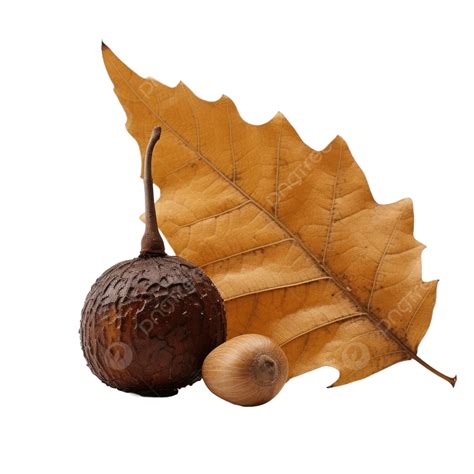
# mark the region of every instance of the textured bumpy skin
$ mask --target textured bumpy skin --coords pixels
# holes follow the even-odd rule
[[[105,383],[120,390],[150,396],[164,396],[176,394],[178,388],[191,384],[200,379],[202,363],[209,352],[224,341],[226,336],[226,323],[223,302],[217,290],[211,281],[200,269],[178,257],[156,257],[141,257],[119,263],[108,270],[96,281],[86,299],[82,313],[81,338],[84,354],[93,373]]]

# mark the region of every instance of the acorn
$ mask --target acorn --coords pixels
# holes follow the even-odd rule
[[[231,403],[243,406],[257,406],[268,402],[278,394],[288,379],[288,360],[284,352],[276,342],[266,336],[255,334],[245,334],[233,338],[214,349],[205,359],[202,369],[203,379],[210,391],[219,397]]]
[[[167,255],[157,225],[153,191],[152,166],[153,151],[162,131],[158,126],[153,131],[145,154],[144,173],[146,227],[139,257],[119,263],[103,273],[91,288],[83,306],[80,330],[82,348],[89,367],[96,376],[106,384],[117,389],[146,396],[169,396],[177,394],[179,388],[192,384],[201,378],[202,363],[210,351],[226,340],[226,321],[223,301],[216,287],[200,268],[179,257]]]

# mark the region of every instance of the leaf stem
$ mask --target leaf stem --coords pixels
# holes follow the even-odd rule
[[[145,205],[145,216],[146,226],[144,235],[141,242],[141,249],[140,256],[143,257],[149,255],[158,256],[162,256],[166,255],[163,241],[160,235],[157,223],[154,196],[152,174],[152,167],[153,151],[155,146],[161,135],[161,127],[155,127],[152,132],[147,146],[144,163],[144,175]]]
[[[416,355],[415,354],[412,358],[433,373],[437,375],[443,379],[449,382],[452,386],[454,388],[457,381],[457,376],[451,377],[444,374],[439,371],[431,366],[422,359],[420,358]]]
[[[400,346],[411,358],[436,375],[443,379],[447,381],[454,387],[457,380],[457,376],[451,377],[444,374],[433,367],[426,362],[422,359],[403,341],[398,337],[380,320],[369,311],[368,310],[367,315],[371,322],[387,336]]]

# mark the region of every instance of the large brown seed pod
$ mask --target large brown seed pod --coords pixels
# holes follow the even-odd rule
[[[179,389],[200,379],[202,363],[209,352],[224,341],[226,336],[226,323],[223,302],[219,292],[202,270],[181,258],[166,255],[156,222],[151,175],[151,162],[154,147],[160,136],[160,129],[155,127],[147,150],[145,162],[146,230],[142,242],[142,251],[138,258],[122,262],[107,270],[95,283],[87,296],[82,313],[80,333],[83,351],[91,371],[106,384],[120,390],[150,396],[167,396],[176,394]]]
[[[219,346],[210,353],[205,360],[202,369],[203,379],[210,391],[221,398],[232,403],[244,406],[254,406],[266,403],[277,395],[288,379],[288,360],[282,349],[273,341],[269,338],[258,334],[245,334],[231,339]]]

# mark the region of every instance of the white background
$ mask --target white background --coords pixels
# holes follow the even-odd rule
[[[0,90],[1,306],[1,472],[135,473],[140,472],[364,472],[474,472],[471,449],[473,424],[472,203],[474,38],[472,2],[465,1],[230,2],[156,1],[150,2],[3,2],[0,8],[1,85]],[[138,218],[143,209],[138,148],[124,128],[125,117],[102,63],[99,44],[102,39],[137,72],[174,86],[181,79],[200,96],[211,101],[224,93],[232,98],[247,121],[261,124],[281,109],[308,145],[321,150],[337,133],[344,137],[368,178],[377,201],[387,203],[408,196],[415,200],[416,238],[429,246],[423,255],[424,279],[440,278],[438,300],[430,330],[421,345],[419,355],[440,370],[460,378],[455,389],[413,361],[400,363],[360,382],[329,390],[324,388],[337,378],[336,370],[324,368],[293,379],[269,405],[249,409],[233,406],[213,396],[201,382],[170,399],[145,399],[107,388],[91,374],[81,353],[78,332],[82,303],[94,279],[113,263],[136,256],[143,228]]]

